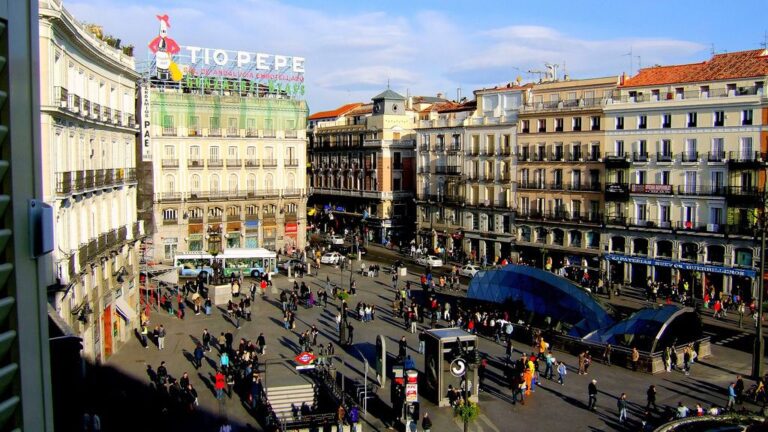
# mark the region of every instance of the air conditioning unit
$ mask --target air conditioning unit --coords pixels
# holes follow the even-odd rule
[[[719,230],[719,225],[717,224],[707,224],[707,231],[710,232],[718,232]]]

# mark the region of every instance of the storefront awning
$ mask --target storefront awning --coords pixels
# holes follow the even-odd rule
[[[131,319],[136,316],[136,312],[133,309],[124,299],[125,298],[119,297],[121,298],[116,299],[114,303],[117,313],[128,323],[130,323]]]
[[[162,282],[175,285],[178,285],[179,279],[178,271],[170,271],[154,277],[153,279],[158,282]]]

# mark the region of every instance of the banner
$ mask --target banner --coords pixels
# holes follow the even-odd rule
[[[672,268],[693,271],[715,273],[736,276],[740,276],[752,278],[756,276],[756,270],[735,268],[685,262],[666,260],[653,259],[635,256],[631,256],[612,254],[605,254],[604,258],[611,261],[621,262],[635,264],[644,264],[659,267]]]
[[[152,161],[152,153],[150,131],[151,122],[150,101],[150,86],[147,82],[140,84],[140,110],[139,112],[141,116],[140,121],[140,130],[142,154],[142,162],[148,162]]]

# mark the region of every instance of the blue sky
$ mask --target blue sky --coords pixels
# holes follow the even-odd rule
[[[671,64],[699,61],[709,58],[714,43],[715,52],[757,49],[765,39],[764,0],[742,1],[737,8],[720,1],[664,1],[648,0],[641,2],[551,0],[539,2],[426,0],[353,1],[333,0],[215,0],[159,1],[129,0],[64,0],[64,4],[77,19],[102,25],[105,31],[137,46],[137,60],[146,58],[146,44],[158,33],[156,14],[169,14],[171,21],[170,35],[183,45],[302,56],[306,58],[307,99],[312,112],[329,109],[348,102],[367,101],[390,83],[393,89],[402,93],[433,95],[440,92],[454,98],[458,87],[467,96],[475,89],[513,81],[519,76],[526,82],[537,78],[527,70],[542,70],[546,62],[564,65],[572,79],[630,73],[630,58],[626,55],[632,48],[634,72],[638,65]]]

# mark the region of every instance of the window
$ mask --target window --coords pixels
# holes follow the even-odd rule
[[[661,171],[659,174],[659,183],[663,185],[669,185],[670,183],[671,171]]]
[[[682,212],[681,218],[683,223],[683,227],[687,229],[693,228],[695,221],[695,208],[689,205],[685,205],[681,208]]]
[[[661,222],[661,226],[668,226],[671,220],[670,209],[670,205],[668,204],[660,204],[659,207],[659,221]]]
[[[555,131],[558,132],[562,132],[563,130],[563,118],[556,118],[555,121]]]
[[[647,204],[643,203],[640,203],[636,204],[636,219],[640,222],[645,222],[647,219]]]
[[[724,126],[724,122],[725,118],[724,111],[715,111],[714,114],[714,126],[719,127],[720,127]]]
[[[647,176],[647,172],[642,170],[638,170],[637,172],[636,170],[636,184],[642,185],[646,184]]]
[[[210,117],[209,122],[209,128],[212,130],[216,130],[220,129],[219,117]]]
[[[718,225],[722,224],[722,221],[723,209],[718,207],[711,207],[710,210],[710,216],[709,223],[711,224]]]
[[[620,117],[616,117],[616,129],[619,130],[623,130],[624,128],[624,117],[622,116]]]
[[[219,154],[219,147],[217,146],[213,146],[209,148],[209,159],[214,160],[218,160],[220,159]]]
[[[178,238],[164,238],[164,254],[166,260],[173,260],[175,257],[177,249]]]
[[[178,213],[176,209],[164,209],[163,212],[163,220],[166,221],[176,221],[178,218]]]
[[[239,183],[238,175],[234,173],[233,173],[229,175],[228,189],[230,192],[235,193],[238,191]]]
[[[742,113],[742,125],[752,125],[753,123],[753,112],[752,108],[747,110],[743,110]]]
[[[624,141],[622,140],[618,140],[616,141],[615,142],[615,150],[616,156],[622,157],[625,155],[624,146]]]
[[[695,112],[689,112],[687,115],[687,126],[690,127],[696,127],[697,125],[697,113]]]
[[[200,176],[196,174],[193,174],[190,178],[191,191],[194,192],[199,192],[200,190]]]
[[[237,159],[238,157],[238,147],[236,146],[229,146],[228,149],[228,158],[231,159]]]
[[[168,193],[174,193],[175,191],[175,177],[172,175],[167,175],[165,178],[165,192]]]
[[[169,145],[165,145],[164,148],[165,158],[168,159],[174,159],[175,157],[175,146]]]
[[[521,124],[522,126],[522,133],[529,133],[530,131],[530,121],[528,120],[522,120]]]
[[[600,116],[591,116],[590,119],[590,127],[592,131],[596,131],[600,130],[601,124],[601,120]]]
[[[189,117],[188,118],[188,128],[189,136],[194,136],[198,135],[199,119],[199,117],[195,116],[191,116]]]
[[[200,157],[200,146],[195,145],[190,147],[190,156],[189,154],[190,159],[199,159]]]
[[[645,115],[640,115],[638,119],[638,128],[641,129],[647,129],[647,116]]]
[[[574,117],[573,120],[573,131],[581,131],[582,129],[582,121],[581,117]]]
[[[220,180],[218,175],[217,174],[213,174],[210,179],[210,192],[215,193],[219,192],[220,188]]]
[[[671,114],[666,113],[668,114],[662,114],[662,128],[671,128],[672,117]]]
[[[701,86],[700,89],[700,94],[701,98],[708,98],[709,96],[710,90],[709,86]]]
[[[546,120],[544,119],[539,119],[538,122],[538,132],[546,132]]]

